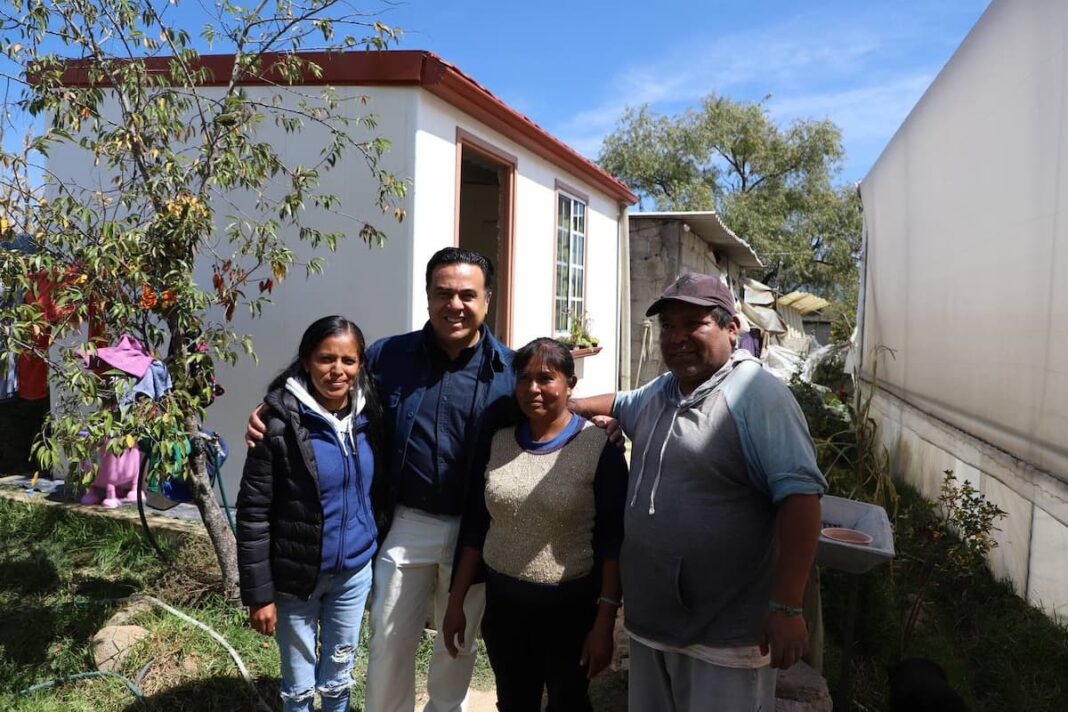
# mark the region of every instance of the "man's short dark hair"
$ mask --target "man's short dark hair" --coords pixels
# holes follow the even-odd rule
[[[722,329],[726,328],[730,324],[734,317],[725,309],[719,306],[711,307],[711,315],[713,320],[718,327]]]
[[[494,270],[492,263],[484,256],[479,253],[464,248],[454,247],[446,247],[435,253],[427,263],[426,272],[426,288],[429,292],[433,272],[439,267],[454,264],[467,264],[478,266],[482,271],[484,278],[484,286],[487,291],[491,291],[493,286]]]

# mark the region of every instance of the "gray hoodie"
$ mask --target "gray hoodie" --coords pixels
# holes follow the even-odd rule
[[[768,605],[777,548],[773,537],[777,503],[791,494],[822,494],[827,484],[818,469],[805,418],[789,390],[746,351],[736,351],[728,363],[688,396],[682,398],[676,377],[667,373],[638,390],[617,394],[612,412],[634,443],[621,563],[627,628],[643,638],[679,647],[695,644],[720,646],[756,644]]]

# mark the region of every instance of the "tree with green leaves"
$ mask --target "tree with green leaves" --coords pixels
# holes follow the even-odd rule
[[[389,142],[375,135],[375,118],[360,97],[344,99],[329,88],[311,88],[303,78],[320,76],[321,66],[301,51],[314,41],[326,53],[382,49],[395,38],[395,30],[337,0],[264,0],[241,6],[226,0],[178,8],[179,0],[11,0],[0,12],[0,66],[14,90],[4,107],[4,119],[30,131],[25,145],[0,151],[0,238],[26,233],[34,246],[30,253],[0,249],[0,285],[39,292],[46,283],[51,306],[29,303],[0,307],[0,363],[12,353],[33,353],[47,361],[52,380],[63,384],[33,453],[43,469],[69,468],[68,476],[81,477],[80,462],[92,462],[101,446],[115,453],[139,443],[162,455],[162,465],[186,476],[218,557],[227,593],[237,595],[236,541],[210,487],[206,442],[197,434],[213,388],[205,375],[212,359],[235,363],[242,353],[255,358],[251,336],[235,332],[230,320],[239,307],[257,314],[269,303],[272,287],[298,265],[294,246],[299,240],[330,250],[346,235],[321,230],[323,212],[375,210],[400,218],[407,183],[383,169],[381,160]],[[115,387],[85,368],[84,355],[106,341],[88,338],[89,325],[101,328],[107,342],[129,333],[166,363],[174,388],[156,401],[143,399],[117,409]],[[366,167],[366,179],[377,186],[377,205],[340,206],[338,197],[320,190],[320,177],[334,166],[355,160]],[[276,126],[291,134],[314,126],[322,150],[296,163],[285,159],[270,139]],[[196,48],[218,47],[234,56],[223,76],[215,76]],[[380,245],[386,234],[364,219],[358,236],[369,245]],[[199,13],[209,13],[196,39],[188,27]],[[310,275],[323,267],[319,256],[302,265]],[[79,164],[59,167],[48,161],[54,154]],[[249,83],[270,87],[268,91],[248,92]]]
[[[843,155],[840,130],[829,120],[796,120],[783,128],[771,120],[765,102],[738,102],[711,94],[697,107],[674,116],[659,115],[646,106],[626,109],[616,129],[605,138],[599,160],[603,168],[624,179],[659,210],[716,210],[733,231],[751,244],[766,266],[760,280],[784,293],[803,288],[836,300],[855,299],[861,228],[859,201],[853,186],[835,184]]]

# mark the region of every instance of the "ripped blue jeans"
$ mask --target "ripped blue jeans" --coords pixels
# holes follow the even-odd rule
[[[281,694],[284,712],[311,712],[316,690],[320,694],[323,712],[343,712],[348,709],[353,665],[359,641],[361,625],[366,602],[371,587],[373,566],[369,563],[357,571],[334,574],[321,572],[315,589],[308,601],[280,594],[277,601],[277,621],[275,635],[281,658]]]

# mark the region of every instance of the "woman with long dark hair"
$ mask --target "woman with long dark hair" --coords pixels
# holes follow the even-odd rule
[[[381,455],[381,411],[364,364],[365,338],[357,325],[339,315],[315,320],[303,334],[296,358],[268,387],[263,415],[267,434],[248,452],[237,502],[238,552],[242,602],[249,607],[250,625],[260,633],[276,636],[281,662],[281,695],[285,712],[311,711],[316,691],[321,695],[323,712],[347,710],[362,617],[372,578],[372,561],[385,524],[387,481],[375,471]]]
[[[587,681],[607,666],[612,656],[614,623],[622,599],[618,559],[623,532],[623,521],[628,469],[621,449],[608,441],[606,433],[566,408],[577,379],[570,349],[551,338],[536,339],[516,352],[512,364],[516,377],[516,400],[524,417],[517,426],[493,433],[482,488],[476,488],[461,529],[461,554],[442,627],[446,645],[453,656],[464,643],[465,616],[462,603],[482,564],[486,567],[486,608],[481,629],[496,680],[498,709],[502,712],[540,712],[543,691],[547,693],[549,712],[582,712],[590,709]]]

